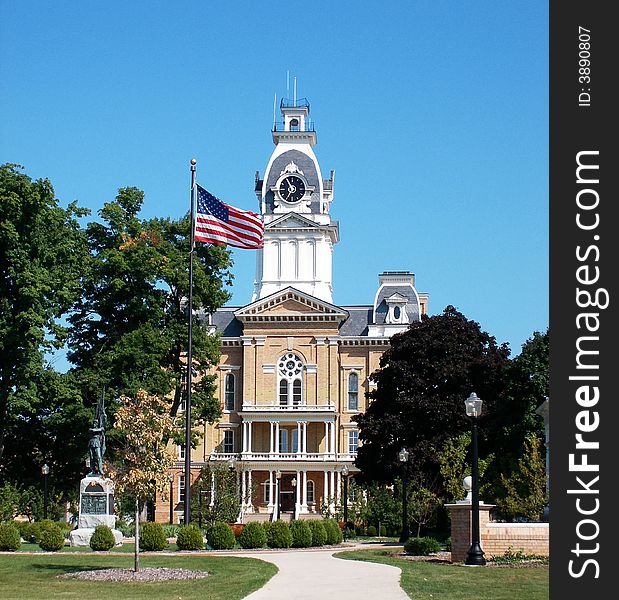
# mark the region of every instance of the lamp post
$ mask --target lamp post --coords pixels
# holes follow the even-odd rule
[[[347,542],[347,534],[348,512],[348,481],[349,471],[347,466],[343,466],[341,472],[343,479],[343,493],[344,497],[343,514],[344,523],[343,534],[343,540]]]
[[[44,515],[44,519],[47,519],[48,515],[48,476],[50,469],[48,465],[44,464],[41,469],[43,477],[44,491],[44,507],[43,511]]]
[[[407,488],[408,480],[407,464],[409,457],[409,452],[404,446],[398,454],[399,461],[402,463],[403,470],[402,471],[402,529],[399,541],[400,543],[404,543],[409,539],[410,535],[408,515],[408,505]]]
[[[472,510],[471,545],[468,551],[465,564],[471,566],[482,566],[486,564],[484,553],[481,548],[480,543],[479,504],[478,463],[477,428],[477,420],[481,414],[482,406],[482,401],[473,391],[468,398],[464,401],[467,416],[471,418],[472,424]]]
[[[291,483],[293,489],[294,495],[295,506],[294,519],[297,519],[298,515],[297,516],[297,511],[299,504],[297,496],[297,488],[296,490],[297,482],[296,477],[293,477]]]
[[[169,495],[169,523],[173,525],[173,520],[174,516],[173,511],[173,489],[174,477],[171,473],[168,477],[168,479],[170,484]]]
[[[276,502],[275,506],[276,514],[276,519],[274,520],[279,520],[281,512],[280,507],[280,491],[281,475],[282,475],[280,470],[277,470],[275,474],[276,476]]]

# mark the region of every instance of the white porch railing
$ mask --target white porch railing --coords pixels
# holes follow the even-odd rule
[[[222,461],[229,461],[231,458],[237,460],[240,456],[242,460],[267,461],[298,461],[302,462],[333,461],[337,460],[344,461],[354,461],[357,454],[341,453],[337,454],[331,453],[277,453],[261,452],[241,453],[240,455],[236,453],[226,453],[213,451],[210,456],[211,460]]]
[[[275,403],[270,404],[242,404],[242,412],[304,412],[335,413],[335,404],[317,405],[308,405],[304,404],[290,405],[282,405]]]

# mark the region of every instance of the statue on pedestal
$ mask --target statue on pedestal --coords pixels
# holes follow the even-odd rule
[[[88,446],[90,471],[88,475],[103,477],[103,457],[105,453],[105,432],[106,418],[104,404],[104,398],[102,394],[102,398],[98,401],[93,426],[89,429],[91,436]]]

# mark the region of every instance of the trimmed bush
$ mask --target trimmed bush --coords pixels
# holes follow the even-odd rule
[[[388,536],[387,535],[387,532],[386,527],[387,526],[381,525],[380,526],[379,536],[384,537]]]
[[[316,520],[310,520],[308,523],[312,536],[312,547],[324,546],[327,540],[327,535],[325,527],[322,521]]]
[[[375,526],[371,525],[367,527],[367,535],[370,537],[376,537],[377,533],[377,530]]]
[[[265,529],[260,522],[249,522],[244,526],[238,539],[239,543],[242,548],[248,549],[261,548],[265,546],[267,542],[267,537]]]
[[[65,540],[64,535],[60,527],[52,523],[52,526],[47,526],[41,530],[39,542],[39,547],[46,551],[58,551],[64,547]]]
[[[232,549],[235,545],[236,540],[232,529],[226,522],[216,522],[209,531],[207,538],[208,542],[212,548],[216,550],[227,549]]]
[[[33,523],[26,521],[20,521],[14,520],[9,524],[12,524],[19,532],[22,539],[27,543],[34,542],[33,529]]]
[[[196,524],[190,524],[185,526],[181,526],[178,533],[176,543],[179,550],[200,550],[204,549],[204,541],[202,533]]]
[[[140,549],[147,551],[163,551],[168,545],[167,540],[163,526],[159,523],[147,522],[140,526]]]
[[[292,544],[292,538],[289,525],[285,521],[273,521],[267,531],[267,543],[270,548],[289,548]]]
[[[404,545],[404,550],[407,554],[412,555],[423,556],[438,552],[441,548],[440,544],[436,539],[429,537],[424,537],[420,538],[409,538]]]
[[[51,520],[47,519],[33,522],[30,529],[34,543],[40,543],[42,536],[45,531],[51,531],[60,530],[59,526]]]
[[[337,522],[333,519],[326,519],[322,521],[326,531],[327,537],[326,543],[329,545],[332,545],[341,543],[343,538],[341,530]]]
[[[290,526],[290,531],[292,539],[292,547],[305,548],[312,546],[312,532],[307,522],[302,520],[294,520]]]
[[[21,544],[21,538],[19,530],[11,523],[0,524],[0,551],[11,551],[18,550]]]
[[[91,537],[89,544],[93,551],[109,551],[115,544],[115,539],[110,527],[105,525],[99,525],[95,527],[95,531]]]

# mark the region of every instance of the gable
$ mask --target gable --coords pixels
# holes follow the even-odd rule
[[[319,225],[297,213],[288,213],[266,225],[265,224],[265,229],[269,230],[274,229],[297,229],[318,228]]]
[[[234,316],[242,322],[277,321],[327,321],[338,323],[348,318],[348,311],[288,286],[288,288],[261,299],[236,311]]]

